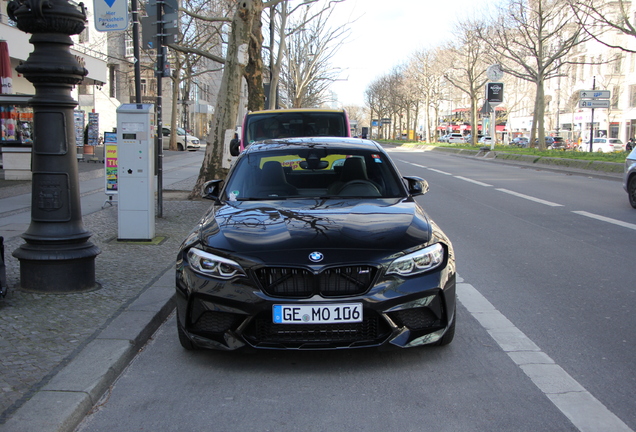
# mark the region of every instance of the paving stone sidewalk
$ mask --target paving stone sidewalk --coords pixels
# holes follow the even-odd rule
[[[8,294],[0,303],[0,426],[14,413],[78,355],[105,327],[162,275],[173,268],[178,246],[211,204],[206,200],[187,201],[184,194],[165,191],[163,205],[163,218],[156,218],[156,237],[164,237],[157,245],[117,242],[117,207],[109,206],[92,214],[83,216],[84,227],[92,233],[91,241],[102,250],[95,260],[96,280],[101,287],[91,292],[68,294],[51,294],[31,293],[17,288],[19,281],[19,262],[10,254],[24,242],[19,236],[5,241],[5,255],[7,270]],[[195,176],[169,186],[173,191],[190,191],[194,187]],[[31,184],[20,184],[0,188],[4,195],[12,196]]]

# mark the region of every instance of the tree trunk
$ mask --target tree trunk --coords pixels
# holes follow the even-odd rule
[[[535,115],[537,127],[538,139],[538,146],[539,150],[546,150],[545,135],[545,126],[544,122],[545,106],[544,81],[541,76],[537,83],[536,102],[536,106]],[[534,125],[534,119],[533,122]]]
[[[262,49],[263,41],[261,16],[263,7],[262,0],[254,0],[254,17],[251,30],[251,36],[249,46],[249,62],[245,70],[245,76],[248,88],[248,111],[256,111],[264,109],[265,98],[263,82],[263,68]]]
[[[238,5],[232,21],[227,53],[219,94],[217,100],[212,128],[209,134],[203,163],[196,183],[189,197],[192,199],[201,195],[202,186],[209,180],[226,178],[228,170],[224,165],[224,158],[229,161],[229,141],[233,138],[238,114],[242,81],[248,61],[248,48],[252,32],[255,13],[260,13],[262,6],[262,0],[242,0]]]

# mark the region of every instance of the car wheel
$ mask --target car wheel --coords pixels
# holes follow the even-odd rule
[[[178,151],[183,151],[185,150],[183,145],[180,143],[178,143],[177,147]]]
[[[177,326],[179,341],[182,347],[187,350],[195,350],[199,348],[190,340],[181,326],[178,315],[177,317]]]
[[[453,322],[452,323],[442,338],[438,341],[436,345],[441,346],[445,346],[449,344],[453,341],[454,338],[457,319],[457,315],[456,310],[455,310]]]
[[[632,207],[636,209],[636,175],[629,180],[628,187],[628,191],[629,201]]]

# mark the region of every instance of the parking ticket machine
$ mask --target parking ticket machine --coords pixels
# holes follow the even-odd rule
[[[155,137],[156,129],[154,119],[154,104],[123,104],[117,110],[118,173],[118,240],[127,240],[150,241],[155,237],[155,190],[154,159]]]

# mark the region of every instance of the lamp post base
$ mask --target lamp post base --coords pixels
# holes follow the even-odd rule
[[[24,244],[12,253],[20,262],[20,288],[31,292],[52,293],[67,293],[91,291],[101,287],[95,280],[95,256],[100,253],[99,248],[88,242],[79,247],[71,248],[64,248],[57,245],[53,247],[49,246]]]

